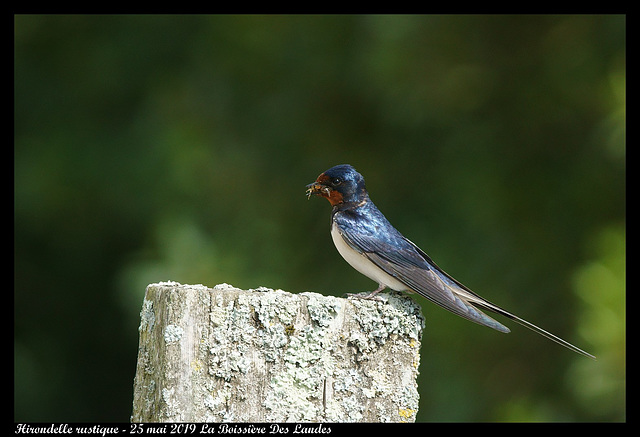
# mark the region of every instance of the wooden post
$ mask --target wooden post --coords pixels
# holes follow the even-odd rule
[[[413,422],[418,408],[417,378],[420,343],[424,321],[420,307],[411,298],[397,294],[381,294],[383,301],[338,298],[309,292],[296,294],[264,288],[241,290],[226,284],[220,284],[211,289],[201,285],[183,285],[173,282],[148,285],[143,303],[139,331],[140,336],[131,422]]]

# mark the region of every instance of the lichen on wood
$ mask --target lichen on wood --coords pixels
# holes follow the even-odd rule
[[[223,283],[212,288],[168,282],[148,285],[142,307],[137,369],[134,384],[133,422],[173,422],[409,422],[414,421],[418,408],[417,378],[420,343],[424,322],[419,305],[409,297],[398,294],[382,294],[382,302],[352,298],[346,299],[309,292],[295,294],[263,287],[251,290],[242,290]]]

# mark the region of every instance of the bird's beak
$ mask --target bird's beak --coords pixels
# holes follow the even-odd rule
[[[331,188],[320,183],[316,181],[306,186],[306,194],[308,199],[313,195],[320,195],[328,198]]]

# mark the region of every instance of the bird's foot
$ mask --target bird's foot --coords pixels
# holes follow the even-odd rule
[[[368,300],[380,302],[385,302],[385,300],[379,296],[373,295],[371,293],[367,294],[361,293],[355,294],[357,293],[347,293],[344,295],[348,298],[352,298],[364,300]]]
[[[364,295],[361,293],[356,294],[352,293],[348,293],[345,295],[349,298],[356,298],[366,300],[372,300],[374,301],[385,302],[385,299],[383,299],[379,296],[377,296],[380,292],[384,290],[386,287],[385,285],[379,284],[379,287],[375,290],[371,292],[368,294]]]

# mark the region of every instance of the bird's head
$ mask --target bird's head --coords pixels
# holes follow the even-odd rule
[[[313,195],[317,195],[326,198],[334,206],[350,202],[360,203],[364,201],[368,198],[364,178],[351,165],[345,164],[341,164],[333,167],[319,175],[315,182],[308,185],[306,192],[308,199]]]

